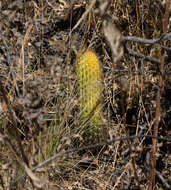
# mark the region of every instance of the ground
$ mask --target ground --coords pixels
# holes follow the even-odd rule
[[[155,180],[152,185],[154,189],[171,189],[171,156],[170,152],[171,118],[171,76],[170,72],[171,64],[171,49],[170,28],[171,5],[170,1],[146,0],[121,0],[104,2],[100,0],[95,1],[81,0],[77,1],[57,0],[12,0],[0,1],[0,144],[0,184],[3,189],[32,189],[36,188],[49,189],[99,189],[115,189],[119,190],[128,189],[150,189],[151,171],[155,172]],[[85,141],[86,130],[79,106],[79,91],[78,78],[76,70],[76,59],[87,49],[95,52],[101,64],[102,80],[102,93],[101,111],[102,126],[108,134],[99,142],[105,142],[99,146],[85,148],[94,143]],[[114,141],[118,139],[138,135],[153,135],[159,137],[154,151],[155,141],[150,137],[143,137]],[[41,167],[35,168],[37,165],[58,153],[55,159],[45,164]],[[162,38],[155,43],[147,42],[141,42],[137,37],[143,40],[159,39],[163,34]],[[153,152],[157,160],[153,171],[150,163],[155,163]]]

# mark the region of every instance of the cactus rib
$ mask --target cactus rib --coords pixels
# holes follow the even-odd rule
[[[82,113],[84,119],[86,119],[90,117],[89,122],[88,126],[89,132],[87,135],[93,138],[93,141],[97,141],[95,139],[100,136],[99,131],[100,133],[101,123],[100,111],[101,109],[101,103],[102,83],[102,74],[101,69],[100,62],[98,58],[94,52],[89,50],[79,56],[77,60],[77,64],[76,64],[79,83],[80,93],[80,110]],[[90,118],[91,113],[92,115]]]

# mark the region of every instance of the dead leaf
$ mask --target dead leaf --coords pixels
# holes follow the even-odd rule
[[[121,45],[122,36],[120,32],[117,28],[113,22],[111,17],[107,16],[106,17],[103,22],[103,29],[104,35],[106,39],[110,46],[112,53],[113,57],[113,61],[114,63],[118,62],[121,58],[123,54],[124,50],[122,44]]]

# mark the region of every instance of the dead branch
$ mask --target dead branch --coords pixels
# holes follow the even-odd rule
[[[94,148],[101,147],[106,145],[110,145],[116,142],[121,141],[129,140],[134,139],[146,137],[147,138],[152,138],[161,140],[171,142],[171,138],[170,137],[166,138],[168,137],[158,137],[151,135],[139,135],[135,136],[129,136],[121,138],[116,138],[110,141],[109,141],[98,143],[91,145],[85,146],[78,148],[74,148],[64,151],[60,152],[56,154],[32,168],[32,171],[36,171],[35,170],[48,164],[57,158],[66,154],[67,154],[80,151],[85,150],[91,149]],[[19,176],[15,181],[11,182],[11,184],[15,184],[24,178],[27,175],[21,175],[23,176]],[[0,139],[1,141],[1,137]]]
[[[144,39],[139,37],[131,36],[127,36],[123,37],[123,38],[122,42],[124,43],[128,41],[133,42],[141,43],[146,44],[154,44],[162,48],[162,49],[171,50],[171,48],[168,47],[160,44],[158,43],[162,41],[162,40],[166,40],[171,41],[171,33],[164,33],[160,38],[154,39]]]
[[[164,62],[164,51],[162,57],[161,55],[160,71],[159,76],[159,80],[158,85],[160,89],[158,90],[157,94],[156,103],[155,118],[154,127],[154,131],[153,133],[156,138],[158,135],[158,128],[161,118],[161,113],[160,107],[161,107],[160,103],[161,95],[161,91],[163,87],[163,80]],[[157,139],[155,138],[156,139],[152,139],[152,150],[151,163],[150,174],[149,179],[148,190],[151,190],[155,188],[155,175],[156,159],[157,143]],[[166,6],[165,14],[163,20],[163,32],[167,32],[168,21],[168,17],[169,13],[168,14],[169,1],[167,1]]]
[[[141,43],[153,44],[161,42],[162,40],[166,40],[171,41],[171,33],[166,33],[168,32],[164,33],[163,33],[160,38],[154,39],[144,39],[139,37],[133,36],[126,36],[123,38],[123,42],[126,41],[140,42]]]
[[[125,52],[126,50],[126,54],[127,53],[130,55],[135,57],[144,59],[145,61],[149,61],[156,64],[157,63],[158,64],[161,62],[155,58],[145,55],[141,53],[139,53],[135,51],[131,50],[133,49],[126,48]]]

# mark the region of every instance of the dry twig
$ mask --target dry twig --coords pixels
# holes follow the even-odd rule
[[[159,139],[165,141],[171,142],[171,139],[169,138],[158,137],[151,135],[139,135],[135,136],[131,136],[120,138],[116,138],[110,141],[109,141],[98,143],[91,145],[85,146],[78,148],[74,148],[64,151],[60,152],[56,154],[44,161],[40,163],[36,166],[32,168],[32,171],[36,171],[35,170],[48,164],[57,158],[66,154],[67,154],[80,151],[84,150],[93,149],[91,148],[101,147],[105,145],[110,145],[114,143],[115,142],[129,140],[139,138],[145,137],[148,138],[152,138]],[[16,179],[16,180],[11,183],[14,184],[15,184],[21,180],[26,176],[24,175],[20,176]]]
[[[161,107],[160,102],[161,95],[161,91],[163,87],[163,78],[164,60],[164,52],[162,56],[161,55],[160,71],[159,76],[159,80],[158,84],[159,88],[157,94],[156,103],[155,118],[154,127],[154,131],[153,133],[156,138],[159,135],[158,134],[158,129],[161,118],[160,107]],[[157,139],[155,138],[155,139],[152,140],[152,150],[151,163],[150,174],[149,179],[148,190],[151,190],[155,188],[155,175],[156,159],[157,143]],[[163,32],[165,33],[167,32],[168,20],[168,14],[169,1],[167,1],[166,6],[165,14],[163,20]]]

